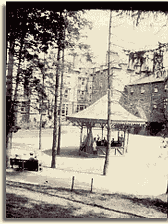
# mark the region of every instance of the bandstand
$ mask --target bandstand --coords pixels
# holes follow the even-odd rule
[[[92,128],[97,127],[101,128],[102,130],[102,139],[103,137],[103,132],[104,128],[107,128],[108,106],[108,99],[107,94],[85,109],[77,113],[67,116],[67,120],[71,121],[74,125],[79,127],[81,131],[80,132],[80,146],[82,145],[82,141],[83,129],[85,126],[87,129],[87,136],[84,143],[85,145],[85,152],[88,153],[92,153],[93,151],[93,139]],[[112,113],[111,128],[113,130],[123,131],[124,133],[124,142],[128,142],[129,133],[133,128],[138,126],[140,127],[144,127],[147,121],[147,119],[145,118],[141,118],[132,114],[122,107],[119,103],[119,102],[112,98],[111,103],[111,109]],[[126,150],[126,144],[125,147],[122,144],[122,153],[124,153],[124,147]],[[127,133],[127,139],[125,139],[125,133]],[[80,148],[79,151],[80,153]]]

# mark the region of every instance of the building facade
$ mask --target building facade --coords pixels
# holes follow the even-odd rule
[[[120,99],[120,103],[135,115],[139,115],[137,111],[137,108],[142,108],[144,112],[145,116],[149,122],[163,122],[166,120],[167,114],[167,106],[168,98],[167,85],[168,85],[167,81],[167,77],[156,78],[154,75],[149,75],[151,76],[144,77],[137,80],[125,86],[124,90],[124,94]]]
[[[119,58],[119,55],[117,58],[117,53],[114,52],[114,54],[111,53],[112,56],[115,60],[110,69],[110,73],[112,77],[111,82],[112,80],[111,86],[113,91],[112,92],[112,93],[116,100],[119,100],[121,93],[124,89],[125,83],[129,83],[130,79],[130,74],[134,72],[133,71],[127,69],[128,64],[126,62],[122,62]],[[106,94],[107,94],[108,86],[108,69],[106,65],[99,67],[92,70],[91,76],[93,76],[92,91],[92,103],[93,103],[99,99]]]
[[[165,50],[165,54],[162,54],[162,65],[161,67],[158,61],[154,64],[153,60],[154,52],[153,56],[145,53],[138,55],[135,53],[130,57],[128,53],[129,58],[128,63],[119,62],[111,67],[110,73],[113,77],[112,78],[112,88],[113,98],[119,101],[122,106],[130,112],[135,115],[143,118],[147,118],[148,122],[153,123],[161,124],[167,122],[168,116],[168,85],[167,81],[168,73],[168,60],[164,60],[167,58],[167,50]],[[93,92],[92,101],[93,103],[107,93],[108,83],[108,72],[107,68],[106,68],[93,72]]]

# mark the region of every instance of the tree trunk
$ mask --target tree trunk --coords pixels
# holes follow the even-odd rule
[[[56,153],[55,155],[56,147],[57,131],[57,120],[58,116],[57,109],[58,93],[59,79],[59,68],[60,52],[60,46],[58,46],[57,61],[58,63],[56,71],[56,76],[55,91],[55,95],[54,110],[54,123],[53,138],[52,153],[52,157],[51,168],[55,168],[55,159]]]
[[[42,113],[40,114],[40,118],[39,131],[39,150],[41,150],[41,136],[42,122]]]
[[[43,96],[42,94],[42,99],[41,108],[39,108],[40,110],[40,117],[39,132],[39,150],[41,150],[41,140],[42,126],[42,119],[43,113],[42,115],[43,111]],[[44,87],[44,80],[45,76],[44,78],[45,74],[43,73],[42,72],[43,80],[43,89]],[[45,52],[44,54],[44,73],[45,71]]]
[[[62,115],[62,100],[63,96],[62,98],[63,82],[64,68],[64,48],[62,51],[62,65],[63,67],[61,75],[61,79],[60,92],[60,108],[59,123],[58,138],[58,144],[57,151],[57,155],[60,155],[60,149],[61,135],[61,129]]]
[[[12,82],[13,74],[14,56],[14,42],[12,39],[10,42],[9,56],[8,71],[7,79],[6,100],[6,135],[6,168],[10,167],[10,159],[9,161],[10,153],[10,148],[9,144],[12,140],[12,134],[11,129],[13,125],[13,113],[12,96]]]
[[[112,77],[111,79],[112,74],[110,74],[111,67],[110,62],[110,53],[111,37],[111,24],[112,16],[112,12],[110,9],[110,14],[109,31],[109,36],[108,53],[108,119],[107,136],[107,141],[106,154],[104,166],[103,175],[106,175],[108,170],[109,162],[109,153],[111,146],[110,142],[111,140],[111,102],[112,94],[111,90],[112,82]]]
[[[21,68],[20,70],[21,60],[21,54],[23,46],[23,39],[21,39],[21,42],[19,52],[19,59],[17,73],[16,80],[16,84],[14,96],[14,124],[16,127],[17,123],[17,119],[18,105],[18,89],[20,76]]]

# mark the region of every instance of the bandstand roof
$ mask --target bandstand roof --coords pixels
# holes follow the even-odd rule
[[[86,126],[90,123],[93,126],[97,124],[104,125],[108,124],[107,123],[108,113],[108,98],[107,94],[85,109],[77,113],[67,116],[67,119],[76,125],[85,126]],[[137,124],[145,124],[146,121],[147,123],[147,119],[140,118],[130,113],[119,104],[119,102],[114,99],[112,99],[111,103],[112,119],[111,123],[114,124],[132,124],[130,125]]]

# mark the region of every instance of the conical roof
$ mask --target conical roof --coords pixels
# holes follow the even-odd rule
[[[84,120],[85,122],[88,121],[93,121],[99,123],[100,121],[103,123],[107,123],[108,113],[108,98],[107,94],[85,109],[77,113],[67,116],[67,119],[73,121],[80,121]],[[117,100],[113,99],[112,98],[111,105],[112,119],[112,123],[143,123],[147,122],[147,120],[142,118],[140,118],[132,114],[122,107]]]

